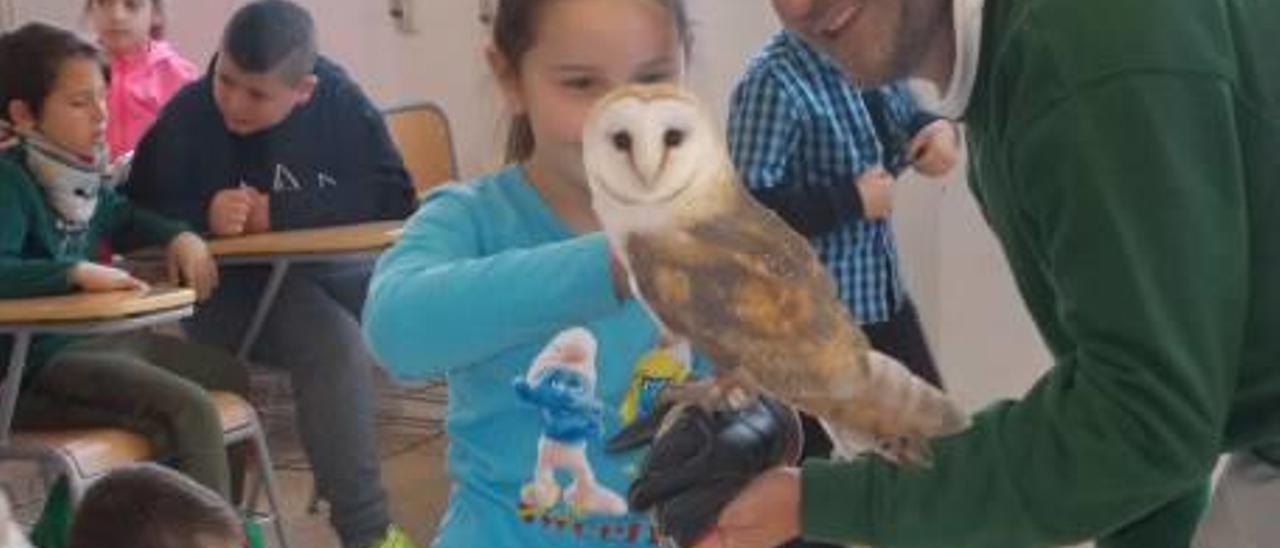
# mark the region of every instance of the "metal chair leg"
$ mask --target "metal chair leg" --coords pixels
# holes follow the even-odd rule
[[[284,523],[284,510],[266,442],[264,430],[259,423],[253,433],[253,443],[259,467],[258,471],[261,481],[255,485],[253,498],[256,499],[256,494],[258,490],[258,485],[265,487],[268,502],[274,517],[274,522],[279,548],[290,548]]]

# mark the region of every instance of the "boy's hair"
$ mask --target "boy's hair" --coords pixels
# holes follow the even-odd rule
[[[307,10],[287,0],[258,0],[243,7],[235,13],[224,31],[221,46],[223,53],[230,56],[231,60],[242,69],[255,74],[276,73],[288,84],[294,84],[313,72],[318,57],[314,21]]]
[[[175,471],[150,463],[117,468],[93,484],[81,502],[72,521],[68,548],[128,547],[133,548],[191,548],[203,542],[236,542],[243,537],[241,522],[230,505],[217,494]]]
[[[82,58],[96,61],[102,68],[105,77],[108,73],[108,66],[99,48],[92,43],[67,30],[42,23],[30,23],[14,31],[0,36],[0,117],[9,122],[9,104],[16,99],[28,105],[34,116],[39,117],[45,100],[52,91],[63,63],[69,59]]]
[[[152,24],[149,30],[149,36],[154,40],[161,40],[165,37],[166,7],[166,0],[150,0],[153,12],[157,16],[153,18]],[[97,0],[86,0],[84,9],[84,13],[88,14]]]
[[[492,45],[513,69],[517,70],[524,56],[533,46],[536,40],[536,28],[541,10],[556,0],[499,0],[495,11],[492,15]],[[507,162],[527,160],[532,153],[535,145],[528,115],[519,115],[511,120],[504,156]],[[687,57],[692,49],[693,39],[684,0],[654,0],[669,10],[680,41]]]

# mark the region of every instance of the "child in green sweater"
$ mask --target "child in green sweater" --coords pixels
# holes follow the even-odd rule
[[[72,293],[146,289],[146,284],[123,270],[93,263],[90,259],[104,242],[121,252],[144,246],[166,246],[171,272],[205,299],[217,282],[217,269],[204,242],[183,226],[136,207],[108,188],[105,146],[106,68],[97,48],[64,30],[41,24],[32,24],[0,37],[0,299]],[[88,338],[44,336],[34,339],[14,419],[17,428],[119,427],[145,434],[159,454],[171,457],[173,466],[227,498],[230,481],[219,416],[207,390],[247,393],[246,371],[229,354],[173,338],[147,333]],[[0,337],[0,353],[8,356],[13,340]]]

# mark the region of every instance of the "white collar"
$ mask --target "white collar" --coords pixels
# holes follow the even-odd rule
[[[981,46],[984,0],[953,0],[952,6],[955,36],[955,58],[950,80],[944,94],[940,98],[937,86],[931,82],[920,79],[914,79],[909,82],[910,88],[923,108],[947,118],[958,119],[963,115],[969,104],[977,75]]]

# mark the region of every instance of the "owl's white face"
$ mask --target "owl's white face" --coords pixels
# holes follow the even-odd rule
[[[647,98],[637,95],[627,95],[613,100],[595,112],[587,122],[583,135],[584,158],[588,180],[596,207],[633,210],[667,206],[696,194],[700,185],[711,184],[712,176],[726,161],[722,142],[701,108],[695,101],[678,96],[662,96]]]

